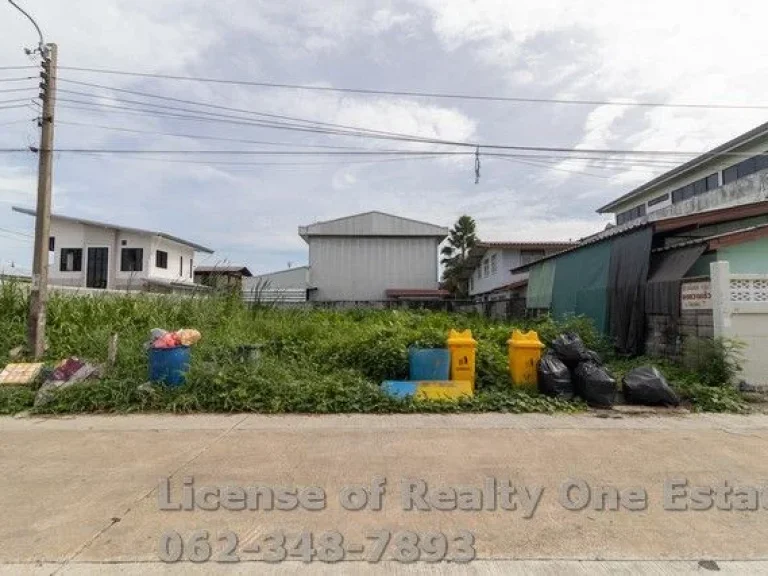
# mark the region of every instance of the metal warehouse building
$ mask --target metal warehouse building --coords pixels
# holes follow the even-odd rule
[[[374,211],[299,227],[299,235],[309,244],[309,299],[319,301],[363,301],[382,300],[404,296],[427,297],[437,294],[439,286],[438,251],[440,243],[448,236],[449,230],[444,227]]]

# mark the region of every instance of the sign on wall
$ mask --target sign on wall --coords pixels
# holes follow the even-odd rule
[[[697,282],[684,282],[681,287],[681,310],[712,309],[711,285],[711,281],[701,281]]]

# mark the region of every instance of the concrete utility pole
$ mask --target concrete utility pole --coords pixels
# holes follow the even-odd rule
[[[45,45],[42,51],[43,63],[41,94],[43,109],[41,121],[41,136],[39,152],[38,189],[36,213],[34,252],[28,324],[28,345],[36,360],[43,356],[45,349],[46,312],[48,283],[48,263],[52,184],[54,129],[54,115],[56,91],[57,57],[57,45],[51,43]]]

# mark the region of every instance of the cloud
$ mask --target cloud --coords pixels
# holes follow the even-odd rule
[[[760,1],[705,6],[690,0],[636,3],[539,0],[344,0],[275,2],[271,0],[163,0],[79,0],[75,3],[43,0],[31,6],[49,40],[59,42],[61,66],[99,67],[183,75],[343,87],[645,101],[760,103],[768,87],[768,44],[760,41],[768,10]],[[375,209],[447,225],[465,212],[476,217],[482,236],[495,239],[569,239],[592,233],[606,224],[593,210],[644,181],[664,167],[571,161],[542,166],[483,158],[480,182],[475,185],[473,157],[372,161],[338,156],[298,157],[192,154],[196,150],[294,150],[301,146],[343,146],[363,149],[434,149],[434,145],[340,136],[253,126],[68,108],[61,93],[56,140],[58,146],[187,150],[186,155],[167,158],[192,163],[62,154],[56,157],[54,206],[57,211],[168,231],[217,248],[215,257],[244,262],[261,271],[306,259],[306,244],[296,235],[299,224]],[[539,146],[702,151],[764,121],[764,112],[506,103],[328,93],[85,73],[62,69],[60,78],[81,80],[249,110],[445,140]],[[4,201],[34,203],[35,156],[0,155],[0,189]],[[9,6],[0,4],[1,21],[13,20],[0,39],[0,66],[28,64],[20,49],[36,42],[33,30]],[[38,141],[29,122],[0,128],[0,146],[25,147]],[[111,131],[101,126],[269,142],[275,145]],[[28,261],[29,252],[0,240],[0,256]],[[13,228],[22,225],[6,204],[0,211],[0,227]],[[32,119],[35,111],[3,111],[0,121]],[[107,94],[100,90],[60,82],[60,88]],[[222,114],[249,117],[248,113],[219,110]],[[611,177],[605,179],[561,170]]]

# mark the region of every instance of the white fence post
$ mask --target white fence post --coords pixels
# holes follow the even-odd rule
[[[730,270],[728,261],[717,261],[710,264],[711,283],[713,314],[714,337],[728,337],[730,334],[732,308],[730,290]]]

